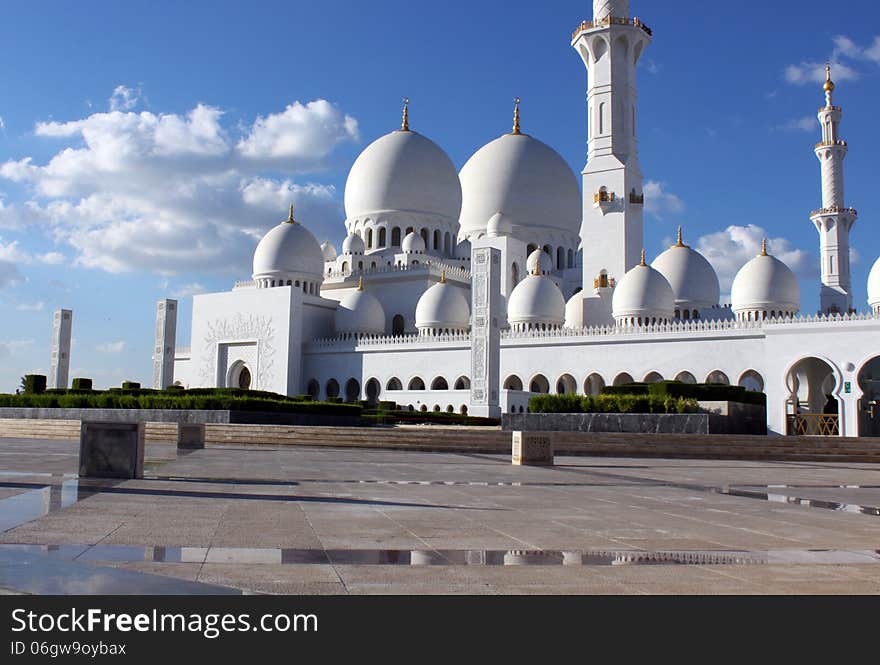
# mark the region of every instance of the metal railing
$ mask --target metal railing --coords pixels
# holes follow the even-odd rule
[[[576,39],[580,33],[592,29],[613,25],[634,26],[639,28],[645,32],[648,36],[652,36],[652,30],[637,17],[629,18],[607,16],[603,18],[590,21],[582,21],[572,34],[572,41]]]
[[[839,418],[838,414],[789,414],[787,417],[787,426],[786,433],[790,436],[839,436]]]

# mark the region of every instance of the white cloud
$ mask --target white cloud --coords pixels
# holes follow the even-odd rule
[[[66,261],[66,257],[61,253],[52,251],[38,256],[38,260],[46,264],[51,265],[58,265],[63,263]]]
[[[0,116],[0,130],[5,131],[5,124],[4,120],[2,116]]]
[[[733,279],[741,267],[752,258],[760,253],[763,238],[767,238],[769,252],[788,266],[801,278],[811,278],[817,275],[818,267],[816,260],[810,253],[794,248],[788,240],[780,237],[770,238],[762,227],[751,224],[747,226],[732,225],[721,231],[700,237],[697,243],[697,248],[712,265],[718,275],[722,293],[729,294]]]
[[[0,206],[0,229],[39,225],[55,243],[73,249],[73,257],[55,251],[38,258],[44,262],[63,262],[115,272],[146,270],[166,275],[193,270],[247,276],[256,239],[285,216],[288,204],[295,203],[298,218],[317,235],[338,234],[344,213],[333,186],[309,182],[296,182],[281,174],[312,173],[324,169],[331,151],[340,143],[357,140],[357,121],[323,99],[302,104],[296,101],[280,113],[260,117],[239,136],[224,124],[224,111],[201,103],[185,114],[159,114],[116,110],[66,122],[37,122],[36,135],[64,140],[65,144],[44,165],[27,156],[0,164],[0,177],[29,186],[34,196],[22,204]]]
[[[799,85],[814,84],[822,84],[826,78],[825,62],[817,62],[813,61],[787,66],[784,71],[785,80],[790,83]],[[831,65],[835,82],[856,80],[860,77],[858,72],[850,66],[835,60]]]
[[[670,192],[664,191],[665,184],[657,181],[649,180],[644,184],[643,191],[645,199],[644,206],[645,211],[651,214],[658,219],[662,220],[666,214],[678,214],[684,211],[685,207],[684,202],[676,195]]]
[[[22,303],[16,306],[16,311],[33,311],[37,312],[44,311],[45,303],[41,301],[33,303]]]
[[[141,94],[140,88],[136,89],[129,88],[123,85],[119,85],[114,90],[109,99],[109,107],[111,111],[127,111],[132,109],[137,105],[140,100]]]
[[[352,116],[343,116],[338,109],[325,100],[316,100],[303,104],[296,102],[286,107],[283,112],[257,118],[247,136],[241,139],[237,145],[238,151],[248,159],[295,160],[304,159],[309,161],[326,156],[338,143],[348,140],[358,141],[358,123]]]
[[[817,120],[813,117],[806,116],[799,118],[793,119],[783,124],[776,127],[776,129],[784,131],[819,131]]]
[[[103,353],[121,353],[125,348],[126,344],[123,340],[114,342],[99,344],[96,347],[96,351]]]
[[[5,358],[16,354],[17,351],[32,346],[36,341],[32,339],[28,339],[26,340],[0,341],[0,358]]]
[[[171,298],[178,299],[182,299],[193,296],[193,295],[205,293],[207,290],[205,286],[197,282],[182,284],[170,290],[170,294]]]

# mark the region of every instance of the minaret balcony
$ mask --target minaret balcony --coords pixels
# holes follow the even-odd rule
[[[840,146],[845,147],[849,144],[844,140],[837,140],[833,141],[825,141],[814,144],[816,149],[835,146]]]
[[[858,216],[857,210],[853,208],[847,207],[831,206],[833,207],[822,208],[812,211],[810,216],[813,217],[826,215],[845,214],[854,217],[854,218]]]
[[[644,194],[637,194],[634,192],[629,193],[629,203],[636,205],[644,205]]]
[[[625,18],[608,16],[600,19],[589,21],[582,21],[581,23],[572,34],[572,41],[575,41],[581,33],[594,29],[607,27],[613,25],[633,26],[639,28],[649,36],[652,36],[652,30],[637,17],[631,18]]]
[[[623,205],[622,200],[616,196],[614,192],[608,192],[603,188],[594,194],[593,199],[594,207],[599,208],[603,215],[612,210],[621,210]]]

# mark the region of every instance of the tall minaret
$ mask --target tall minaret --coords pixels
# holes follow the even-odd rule
[[[643,243],[642,214],[644,199],[642,187],[643,181],[637,153],[636,112],[637,95],[636,64],[651,40],[651,30],[637,18],[629,18],[629,0],[593,0],[593,21],[585,21],[574,31],[571,44],[581,57],[588,70],[588,160],[583,172],[583,218],[581,230],[584,285],[590,284],[600,275],[619,280],[627,270],[638,264]]]
[[[842,114],[841,107],[832,105],[832,96],[835,86],[831,79],[830,65],[826,65],[826,79],[824,86],[826,105],[818,110],[818,118],[822,131],[822,141],[816,144],[814,151],[821,164],[822,198],[822,208],[813,212],[810,217],[820,235],[821,277],[820,308],[822,313],[847,313],[852,311],[852,297],[849,254],[849,233],[857,217],[856,209],[844,207],[843,160],[847,152],[847,143],[839,137],[839,126]]]

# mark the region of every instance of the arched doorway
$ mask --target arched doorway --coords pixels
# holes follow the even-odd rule
[[[431,390],[442,391],[448,390],[448,383],[444,377],[440,376],[434,379],[431,384]]]
[[[339,383],[334,379],[329,379],[326,384],[325,393],[327,398],[336,398],[339,396],[340,388]]]
[[[858,376],[858,382],[863,394],[859,402],[859,436],[866,437],[880,437],[880,355],[865,363],[860,370]]]
[[[756,371],[751,369],[744,372],[741,376],[738,382],[738,385],[745,388],[750,391],[759,392],[763,392],[764,388],[764,381],[762,376]]]
[[[655,383],[663,381],[662,375],[655,371],[653,371],[646,375],[643,381],[645,383]]]
[[[425,389],[425,385],[423,380],[418,376],[410,379],[408,386],[408,390],[413,391],[420,391]]]
[[[546,377],[541,374],[538,374],[530,380],[529,391],[535,393],[540,393],[545,394],[549,393],[549,383]]]
[[[461,376],[455,381],[454,388],[456,390],[469,390],[471,386],[469,377],[465,376]]]
[[[373,405],[377,404],[381,391],[381,386],[379,382],[376,378],[370,378],[367,382],[365,388],[366,398],[369,404]]]
[[[522,391],[523,387],[522,380],[518,376],[514,375],[509,375],[505,380],[502,387],[506,390]]]
[[[617,375],[614,380],[613,383],[614,386],[620,386],[628,384],[634,382],[634,381],[631,375],[625,372],[624,372]]]
[[[405,324],[404,317],[400,314],[395,314],[392,320],[392,335],[399,336],[404,334],[404,328]]]
[[[226,385],[231,388],[250,389],[252,381],[252,374],[245,362],[239,360],[232,364],[227,374],[227,380]]]
[[[575,394],[577,391],[577,383],[573,376],[569,374],[564,374],[557,380],[556,389],[556,394]]]
[[[675,381],[687,384],[695,384],[697,383],[696,379],[694,375],[688,371],[683,371],[676,374]]]
[[[317,400],[319,396],[320,392],[320,386],[319,382],[315,379],[310,379],[307,385],[307,394],[312,397],[313,400]]]
[[[728,377],[725,373],[720,370],[715,370],[710,372],[706,379],[705,383],[709,384],[730,385],[730,381]]]
[[[347,382],[345,388],[345,402],[354,402],[358,400],[360,395],[360,384],[356,379],[350,378]]]
[[[596,396],[600,394],[605,385],[604,379],[597,373],[591,373],[585,381],[584,388],[584,394],[587,395]]]
[[[834,394],[837,382],[835,370],[829,363],[815,356],[802,359],[793,365],[786,376],[786,386],[789,394],[786,405],[787,421],[787,435],[816,435],[835,436],[839,434],[839,404]]]

